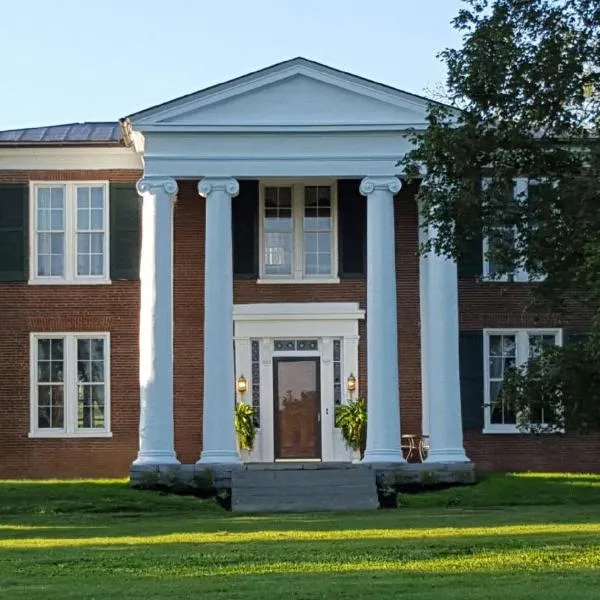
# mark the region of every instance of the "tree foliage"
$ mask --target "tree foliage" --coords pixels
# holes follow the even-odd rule
[[[440,53],[447,66],[447,94],[450,105],[432,104],[428,112],[428,130],[412,132],[413,149],[402,161],[408,176],[423,176],[418,198],[425,222],[437,226],[438,236],[423,247],[459,259],[483,236],[490,240],[488,255],[500,276],[521,268],[533,278],[544,278],[535,288],[535,299],[553,309],[569,306],[569,301],[583,303],[593,319],[593,332],[587,343],[576,346],[580,361],[574,360],[573,350],[565,348],[552,351],[515,377],[511,390],[523,413],[543,396],[550,410],[558,397],[563,404],[563,419],[569,416],[569,426],[600,426],[600,403],[596,403],[596,417],[586,408],[578,424],[573,409],[593,396],[592,383],[600,380],[600,269],[600,147],[597,136],[600,126],[600,0],[464,0],[464,6],[452,23],[462,34],[462,47]],[[523,192],[514,186],[520,177],[530,181]]]

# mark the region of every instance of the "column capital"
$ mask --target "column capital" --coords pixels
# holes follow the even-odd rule
[[[233,178],[228,178],[206,177],[201,180],[198,185],[198,194],[205,198],[210,194],[217,191],[222,191],[233,197],[237,196],[239,192],[239,184],[237,180]]]
[[[138,194],[162,192],[172,197],[176,195],[178,191],[178,186],[176,180],[172,178],[162,177],[145,177],[138,180],[136,184],[136,187]]]
[[[375,191],[386,191],[393,194],[397,194],[402,187],[399,178],[394,176],[384,177],[378,176],[380,177],[365,177],[360,184],[359,190],[362,195],[367,196],[371,194]]]

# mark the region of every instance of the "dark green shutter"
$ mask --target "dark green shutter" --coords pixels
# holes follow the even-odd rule
[[[367,227],[367,213],[366,198],[359,193],[360,180],[343,180],[338,180],[338,238],[339,272],[340,277],[362,276],[366,275],[366,249]]]
[[[139,278],[141,233],[140,228],[141,199],[136,190],[134,183],[111,183],[110,188],[110,272],[111,280],[134,280]]]
[[[461,405],[463,429],[468,430],[482,430],[484,421],[483,417],[484,391],[483,331],[460,331],[459,342],[460,379],[461,397]]]
[[[0,281],[28,281],[28,184],[12,184],[10,185],[0,185]]]
[[[239,194],[232,201],[232,226],[233,248],[233,266],[234,276],[241,278],[258,278],[258,244],[259,238],[258,234],[259,204],[259,184],[257,180],[241,180]]]
[[[461,278],[474,278],[481,277],[483,265],[483,241],[482,236],[466,243],[459,256],[457,261],[458,277]]]

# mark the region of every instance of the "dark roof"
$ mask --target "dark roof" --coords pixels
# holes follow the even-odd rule
[[[102,146],[124,145],[120,122],[85,122],[51,126],[0,131],[0,146],[52,146],[75,145]]]

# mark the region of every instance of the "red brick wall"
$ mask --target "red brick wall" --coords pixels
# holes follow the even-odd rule
[[[139,416],[138,340],[139,306],[139,283],[135,281],[119,281],[109,285],[71,286],[29,285],[25,283],[0,283],[0,477],[73,477],[124,476],[136,454]],[[109,439],[32,439],[28,438],[30,418],[30,399],[29,332],[61,332],[90,331],[111,332],[112,427],[113,437]],[[140,177],[139,171],[66,171],[0,172],[0,183],[26,182],[32,180],[103,180],[134,182]]]
[[[137,452],[139,408],[138,371],[138,342],[139,282],[117,282],[106,286],[30,286],[26,284],[0,284],[0,448],[0,477],[124,476]],[[29,333],[33,331],[110,331],[112,357],[112,439],[29,439]],[[204,201],[197,193],[197,181],[180,182],[175,214],[174,269],[174,377],[175,445],[180,461],[188,463],[198,460],[202,444]],[[413,433],[421,430],[420,348],[419,333],[419,286],[417,248],[417,218],[412,189],[404,188],[395,203],[398,316],[398,340],[402,431]],[[600,470],[600,436],[563,436],[541,437],[484,434],[468,431],[465,435],[467,452],[481,470]],[[582,311],[573,311],[567,317],[547,316],[532,311],[526,284],[460,282],[460,329],[480,329],[487,327],[557,326],[584,327],[590,321]],[[338,284],[263,285],[243,278],[234,282],[235,303],[353,301],[366,309],[366,279],[353,277]],[[31,180],[107,179],[124,182],[135,181],[141,174],[135,171],[7,172],[0,172],[0,182],[24,182]],[[361,392],[366,393],[366,322],[360,322],[359,375]]]

